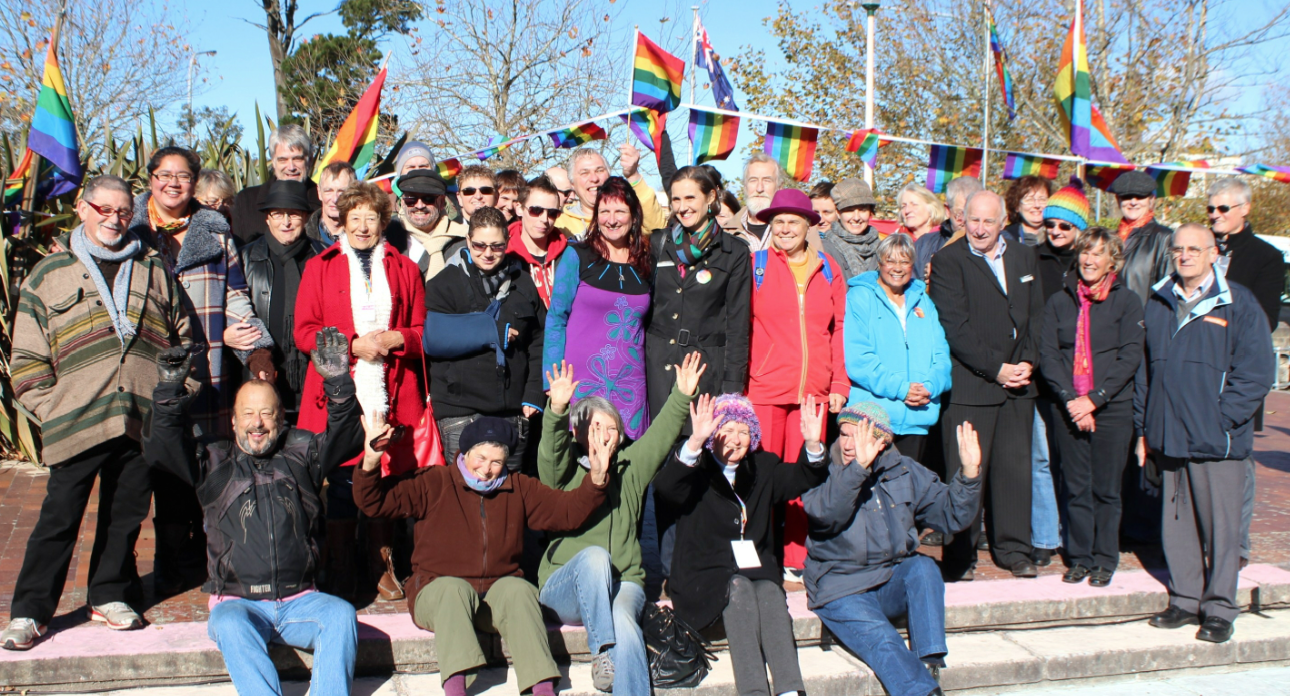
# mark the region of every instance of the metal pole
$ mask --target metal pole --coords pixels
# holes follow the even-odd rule
[[[874,129],[874,84],[875,62],[874,50],[875,34],[875,14],[878,7],[877,1],[863,5],[866,12],[866,86],[865,109],[865,129]],[[872,189],[874,185],[874,171],[866,162],[864,166],[864,178],[866,182]]]
[[[692,55],[698,55],[698,50],[697,43],[699,38],[698,34],[699,22],[699,6],[691,6],[693,14],[692,37],[691,45],[692,49]],[[690,103],[695,103],[695,89],[697,64],[692,61],[690,69]],[[688,142],[688,150],[687,159],[692,165],[694,161],[694,146],[693,141],[687,138]]]
[[[983,39],[984,107],[982,130],[982,144],[983,156],[980,177],[983,186],[985,186],[988,178],[989,164],[989,151],[990,106],[992,90],[990,83],[990,64],[991,58],[990,35],[989,0],[984,0],[983,23]]]

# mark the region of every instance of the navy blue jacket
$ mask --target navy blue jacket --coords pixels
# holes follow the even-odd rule
[[[1270,332],[1265,314],[1249,289],[1226,280],[1218,271],[1206,296],[1180,324],[1175,315],[1179,299],[1174,292],[1175,279],[1171,275],[1155,285],[1145,308],[1145,355],[1137,373],[1135,387],[1135,425],[1138,433],[1146,437],[1148,448],[1169,457],[1193,460],[1243,459],[1253,453],[1253,417],[1273,383],[1276,372]]]
[[[840,446],[835,444],[830,453],[831,459],[827,480],[800,496],[809,520],[808,556],[805,576],[809,607],[813,609],[843,597],[871,590],[889,581],[897,564],[919,551],[919,529],[929,527],[950,536],[970,526],[978,509],[981,492],[980,475],[971,480],[958,473],[948,486],[929,470],[889,445],[867,469],[854,463],[843,467]]]

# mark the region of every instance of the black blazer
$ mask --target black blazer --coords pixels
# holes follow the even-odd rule
[[[1035,382],[1038,378],[1040,336],[1044,304],[1042,283],[1031,248],[1009,241],[1003,256],[1008,291],[1006,295],[985,259],[971,253],[968,238],[943,247],[933,258],[929,294],[936,306],[951,350],[953,380],[948,403],[968,405],[1000,405],[1010,398],[1034,398],[1037,394]],[[1029,362],[1036,369],[1030,385],[1019,389],[1006,390],[995,380],[1002,365]]]
[[[1228,280],[1243,286],[1251,291],[1267,317],[1270,330],[1275,330],[1278,326],[1282,292],[1285,286],[1285,265],[1283,253],[1272,245],[1256,236],[1248,222],[1242,231],[1228,236],[1227,245],[1227,254],[1230,260],[1225,276]]]
[[[1142,359],[1145,334],[1142,309],[1137,295],[1117,277],[1104,301],[1090,304],[1089,334],[1092,357],[1094,386],[1088,397],[1099,410],[1107,403],[1131,400],[1134,395],[1134,377]],[[1067,275],[1061,292],[1054,294],[1046,304],[1041,345],[1041,370],[1043,378],[1063,407],[1059,410],[1065,414],[1064,403],[1077,398],[1073,384],[1073,360],[1079,310],[1077,272]]]

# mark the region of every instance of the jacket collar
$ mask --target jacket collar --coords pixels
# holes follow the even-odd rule
[[[1226,277],[1214,266],[1214,281],[1205,297],[1194,307],[1189,315],[1178,327],[1180,329],[1195,318],[1203,316],[1218,308],[1232,303],[1232,295]],[[1152,288],[1153,294],[1163,301],[1172,309],[1176,311],[1178,299],[1172,289],[1176,283],[1175,276],[1171,274],[1160,281]]]
[[[266,234],[244,246],[244,253],[248,261],[259,262],[268,262],[270,258],[268,244],[265,240]],[[306,248],[309,249],[305,260],[320,254],[328,248],[324,242],[311,236]]]
[[[549,244],[544,259],[540,264],[525,245],[523,239],[522,221],[517,220],[508,227],[508,253],[512,253],[518,256],[531,265],[549,265],[554,263],[562,254],[568,245],[568,241],[564,234],[560,232],[559,228],[553,228],[549,236]]]
[[[180,273],[188,269],[203,265],[223,256],[226,251],[219,236],[228,234],[229,228],[228,223],[222,215],[215,211],[199,206],[189,219],[189,225],[181,248],[175,261],[175,272]],[[135,199],[134,214],[130,227],[146,244],[158,248],[158,240],[150,225],[148,217],[148,202],[151,196],[150,192],[144,192]]]

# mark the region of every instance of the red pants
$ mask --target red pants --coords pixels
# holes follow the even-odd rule
[[[762,433],[761,450],[774,454],[790,464],[796,463],[805,441],[801,433],[799,405],[766,405],[754,404],[754,410],[758,417]],[[784,525],[784,563],[786,567],[802,570],[806,559],[806,541],[808,530],[807,518],[799,498],[786,504]],[[827,405],[827,395],[823,399]],[[817,396],[817,404],[821,397]],[[818,436],[823,437],[823,431]]]

